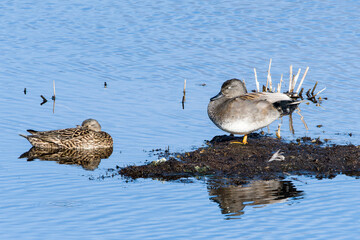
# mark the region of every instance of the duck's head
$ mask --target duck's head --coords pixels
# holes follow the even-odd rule
[[[234,78],[226,81],[222,84],[221,91],[215,96],[210,99],[210,101],[212,101],[223,97],[230,98],[238,97],[239,96],[247,93],[246,87],[243,81]]]
[[[82,122],[82,127],[89,129],[93,131],[97,131],[97,132],[101,131],[101,126],[98,122],[97,120],[93,119],[87,119]]]

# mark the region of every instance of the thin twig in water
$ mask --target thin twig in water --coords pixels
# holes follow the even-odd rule
[[[314,92],[316,87],[318,83],[318,82],[317,80],[311,92],[311,95],[314,96]]]
[[[309,130],[307,125],[305,121],[303,116],[302,116],[300,112],[301,112],[300,108],[297,108],[297,112],[299,115],[301,119],[301,120],[303,123],[307,131],[308,130]]]
[[[291,92],[293,92],[295,88],[297,81],[301,71],[301,68],[299,68],[298,72],[295,76],[293,80]]]
[[[290,69],[289,82],[289,90],[288,90],[290,94],[291,90],[292,85],[291,87],[292,81],[292,65],[290,65]]]
[[[298,93],[301,87],[306,76],[309,69],[309,67],[307,67],[303,76],[296,91],[296,93]]]
[[[259,90],[259,83],[257,79],[256,67],[255,69],[254,67],[255,80],[256,84],[257,92],[261,92]]]
[[[55,80],[53,80],[53,89],[54,95],[52,96],[52,100],[54,100],[54,102],[56,97],[55,90]]]
[[[184,79],[184,85],[183,92],[185,96],[186,88],[186,79]]]
[[[279,82],[278,87],[278,91],[276,92],[280,93],[281,92],[281,88],[283,79],[283,74],[281,74],[280,84]]]
[[[41,105],[45,104],[47,101],[47,99],[42,95],[40,96],[43,100],[42,104],[41,102],[40,105]]]
[[[290,114],[289,115],[289,128],[291,133],[294,134],[295,133],[293,125],[292,113]]]
[[[304,88],[301,88],[301,90],[298,95],[299,97],[300,95],[301,99],[303,99],[302,95]]]
[[[267,80],[266,88],[268,88],[268,85],[271,93],[272,90],[272,82],[270,70],[271,68],[272,59],[270,59],[268,71]]]
[[[183,91],[182,106],[183,110],[184,108],[184,104],[186,100],[186,96],[185,98],[186,92],[186,79],[184,79],[184,86]]]
[[[313,96],[315,97],[326,89],[326,86],[325,88],[321,90],[317,93]]]

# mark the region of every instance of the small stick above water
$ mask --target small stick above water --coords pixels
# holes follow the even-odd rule
[[[317,93],[313,96],[315,97],[326,89],[326,86],[325,88],[321,90]]]
[[[272,90],[272,82],[270,70],[271,68],[272,59],[270,58],[269,66],[268,70],[267,81],[266,87],[267,89],[269,85],[270,93]]]
[[[311,92],[311,95],[314,96],[314,92],[316,87],[318,83],[318,82],[317,80]]]
[[[47,99],[42,95],[40,96],[43,100],[42,104],[41,102],[40,105],[41,105],[45,104],[47,101]]]
[[[256,68],[254,68],[255,80],[256,84],[257,92],[260,92],[259,87],[259,83],[257,77]]]
[[[309,129],[305,121],[303,116],[302,116],[300,112],[301,112],[300,108],[297,108],[297,113],[299,114],[300,118],[304,125],[307,131],[308,129],[309,131]]]
[[[53,80],[53,89],[54,95],[52,96],[52,100],[54,100],[54,102],[56,97],[55,88],[55,80]]]
[[[186,79],[184,79],[184,87],[183,92],[185,96],[186,86]]]
[[[293,113],[289,114],[289,128],[291,133],[294,134],[295,132],[293,125],[293,121],[292,114]]]
[[[290,69],[289,82],[289,91],[288,89],[289,93],[291,92],[292,78],[293,78],[292,73],[292,65],[290,65]]]
[[[304,88],[301,88],[300,93],[299,91],[298,96],[300,96],[301,99],[303,99],[302,95]]]
[[[183,110],[184,108],[184,104],[186,100],[186,79],[184,79],[184,85],[183,92],[182,105]]]
[[[280,93],[281,91],[281,87],[283,79],[283,74],[281,74],[280,84],[279,82],[278,87],[278,91],[276,92]]]
[[[54,95],[52,96],[53,104],[53,113],[54,115],[55,107],[55,101],[56,97],[55,86],[55,80],[53,80],[53,87]]]
[[[300,67],[297,73],[293,79],[291,90],[291,92],[293,92],[295,88],[297,81],[301,71],[301,69]]]
[[[307,67],[303,76],[296,91],[297,94],[301,88],[301,87],[306,76],[309,69],[309,67]]]

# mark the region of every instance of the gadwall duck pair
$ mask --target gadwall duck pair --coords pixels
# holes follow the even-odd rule
[[[108,148],[113,147],[113,139],[108,133],[101,131],[101,127],[97,120],[93,119],[88,119],[83,121],[82,125],[75,128],[70,128],[57,130],[47,131],[41,131],[27,130],[31,135],[20,135],[28,140],[34,147],[50,149],[58,148],[65,149],[85,149],[104,148]]]
[[[232,79],[224,82],[219,93],[211,99],[207,109],[209,117],[217,127],[232,134],[239,134],[244,135],[242,144],[247,144],[247,134],[267,126],[280,117],[292,113],[297,107],[300,102],[294,100],[285,94],[281,93],[263,92],[258,92],[248,93],[244,83],[237,79]],[[79,127],[48,131],[41,131],[27,130],[31,135],[20,135],[27,139],[34,147],[43,148],[87,149],[102,148],[113,147],[113,141],[111,137],[108,133],[101,131],[101,126],[95,119],[87,119]]]
[[[247,134],[267,126],[280,117],[292,113],[297,107],[300,102],[292,99],[284,93],[262,92],[258,92],[248,93],[244,83],[237,79],[232,79],[224,82],[219,93],[215,97],[211,98],[207,109],[209,117],[215,125],[224,131],[234,134],[239,134],[244,135],[242,144],[247,144]]]

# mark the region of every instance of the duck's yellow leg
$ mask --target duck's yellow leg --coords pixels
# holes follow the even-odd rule
[[[247,135],[244,135],[243,140],[242,142],[236,141],[229,142],[232,144],[240,144],[244,145],[248,144],[247,139]]]
[[[244,135],[242,144],[246,145],[247,143],[248,145],[247,139],[247,135]]]
[[[279,123],[278,128],[276,132],[276,135],[278,139],[281,139],[280,131],[281,127],[281,123],[280,125]]]

